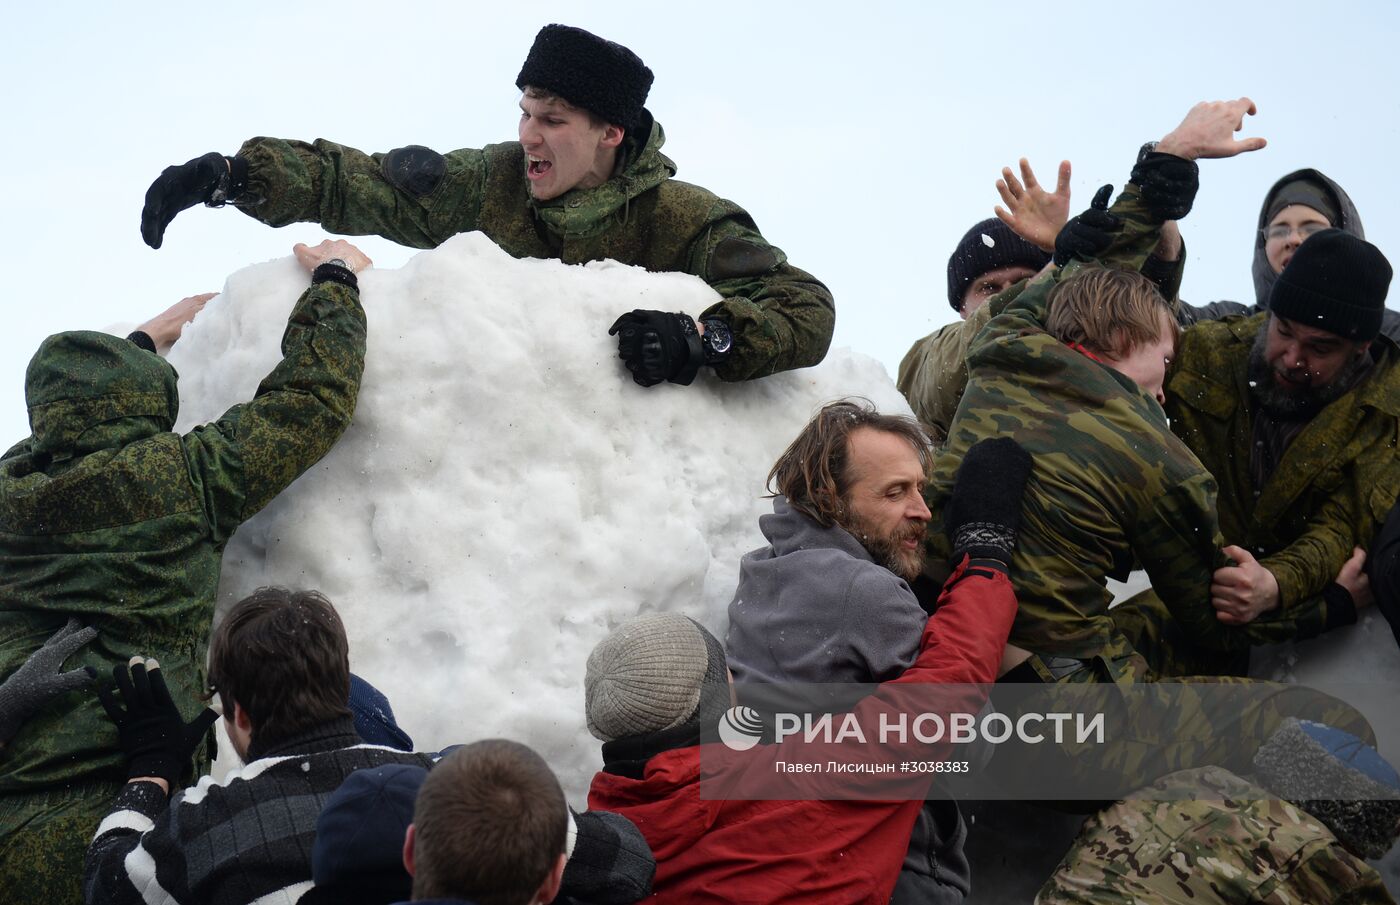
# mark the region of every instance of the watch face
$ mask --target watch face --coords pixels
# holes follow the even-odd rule
[[[711,350],[716,353],[727,353],[732,345],[732,334],[726,329],[717,329],[711,326],[706,332],[704,337]]]

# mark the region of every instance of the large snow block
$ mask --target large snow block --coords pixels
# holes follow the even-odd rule
[[[387,693],[401,723],[423,750],[499,735],[530,743],[555,767],[577,805],[600,760],[599,743],[586,733],[582,692],[585,660],[593,645],[626,618],[647,611],[683,611],[722,635],[742,553],[762,545],[756,519],[769,509],[764,486],[768,469],[821,403],[847,394],[866,395],[884,411],[909,411],[880,362],[836,349],[820,367],[729,385],[704,372],[693,386],[637,387],[623,366],[607,329],[618,315],[638,307],[701,313],[717,296],[699,279],[603,262],[582,266],[512,258],[474,232],[415,256],[400,270],[368,270],[360,279],[369,332],[367,366],[353,425],[330,454],[236,533],[225,553],[220,610],[262,584],[321,589],[337,605],[349,629],[352,668]],[[260,379],[275,365],[286,316],[309,277],[291,258],[239,270],[187,331],[169,357],[181,374],[181,431],[217,417],[228,405],[251,398]]]

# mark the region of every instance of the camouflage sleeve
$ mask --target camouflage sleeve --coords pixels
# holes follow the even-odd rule
[[[1175,619],[1196,643],[1210,651],[1232,651],[1247,647],[1251,640],[1246,632],[1221,622],[1210,602],[1209,590],[1214,570],[1226,564],[1221,549],[1223,545],[1215,509],[1216,489],[1214,479],[1204,472],[1176,485],[1158,498],[1132,536],[1133,550],[1149,577],[1154,591]]]
[[[959,381],[957,385],[957,398],[952,401],[954,412],[966,387],[968,378],[967,363],[969,356],[1010,332],[1034,331],[1043,332],[1048,305],[1048,295],[1058,281],[1079,266],[1077,262],[1073,262],[1061,270],[1048,270],[1030,279],[1013,285],[987,302],[979,326],[967,331]],[[970,323],[981,313],[980,309],[968,318]],[[952,411],[948,415],[951,422]]]
[[[1119,218],[1121,225],[1109,246],[1097,261],[1104,266],[1140,271],[1156,247],[1160,237],[1161,222],[1152,215],[1142,200],[1139,188],[1128,182],[1110,207],[1110,212]],[[1174,281],[1179,285],[1179,271]],[[1171,297],[1177,294],[1173,288]],[[1182,259],[1184,263],[1184,244]]]
[[[734,343],[729,357],[714,370],[722,380],[737,381],[770,375],[780,371],[816,365],[825,357],[834,331],[834,300],[826,286],[809,274],[791,265],[782,251],[765,240],[750,217],[732,203],[718,202],[712,223],[691,245],[689,271],[705,280],[723,298],[700,315],[724,320],[733,332]]]
[[[1009,288],[976,309],[964,320],[948,325],[915,344],[906,355],[899,366],[897,386],[937,444],[945,439],[968,380],[967,355],[973,339],[1025,286],[1024,281]]]
[[[323,282],[306,289],[293,309],[282,341],[283,359],[262,382],[253,401],[233,406],[215,422],[197,428],[182,438],[191,473],[216,541],[222,541],[331,449],[351,421],[363,371],[366,343],[366,322],[357,291],[334,282]]]
[[[1307,607],[1321,607],[1319,593],[1335,577],[1351,554],[1354,547],[1368,542],[1370,537],[1355,537],[1352,527],[1355,523],[1353,504],[1344,493],[1329,498],[1312,518],[1303,534],[1279,552],[1260,560],[1261,564],[1273,574],[1278,583],[1281,607],[1284,617],[1292,619],[1308,619]]]
[[[375,235],[414,248],[433,248],[455,235],[475,228],[482,204],[487,164],[482,150],[462,149],[444,155],[420,146],[410,146],[381,154],[367,154],[350,147],[319,139],[312,143],[260,137],[245,142],[237,154],[249,163],[248,186],[236,205],[246,214],[275,228],[296,222],[318,222],[329,232],[350,235]]]

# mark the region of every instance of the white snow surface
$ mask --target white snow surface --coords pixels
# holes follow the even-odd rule
[[[717,297],[701,279],[681,274],[657,274],[611,262],[577,265],[511,258],[477,232],[415,256],[400,270],[370,270],[359,276],[369,333],[366,369],[353,424],[331,453],[237,532],[224,555],[219,612],[260,585],[319,588],[334,602],[348,626],[352,669],[382,690],[420,751],[499,735],[532,744],[554,767],[572,801],[581,806],[588,781],[601,764],[599,743],[586,732],[582,692],[585,661],[593,646],[621,622],[641,612],[678,610],[722,636],[742,554],[763,544],[756,519],[770,508],[763,482],[772,463],[822,403],[848,394],[865,395],[883,411],[910,411],[879,361],[834,349],[820,366],[741,383],[725,384],[705,368],[693,386],[638,387],[623,366],[607,328],[622,313],[640,307],[698,314]],[[181,433],[252,397],[261,378],[277,363],[285,320],[309,276],[290,258],[240,269],[186,330],[168,358],[180,373]]]

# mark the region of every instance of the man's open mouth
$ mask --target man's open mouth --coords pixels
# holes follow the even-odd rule
[[[527,158],[527,175],[531,178],[538,178],[546,174],[552,167],[552,162],[531,156]]]

